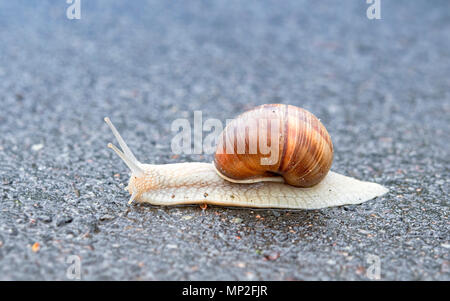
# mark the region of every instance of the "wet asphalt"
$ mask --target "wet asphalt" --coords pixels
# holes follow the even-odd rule
[[[446,1],[381,1],[381,20],[368,20],[366,1],[217,1],[83,1],[80,20],[66,19],[66,1],[1,1],[0,6],[0,280],[69,280],[74,277],[72,260],[79,258],[81,280],[367,280],[379,278],[383,280],[450,280],[449,190],[450,86],[450,3]],[[171,149],[172,121],[186,117],[192,124],[195,111],[202,111],[203,119],[214,118],[225,120],[262,103],[288,103],[306,108],[319,117],[330,132],[335,148],[333,171],[384,185],[391,190],[385,196],[357,205],[307,211],[237,209],[211,206],[204,211],[197,206],[162,207],[145,205],[127,205],[128,195],[123,189],[128,181],[128,169],[105,145],[114,139],[102,119],[109,115],[138,158],[143,162],[156,164],[212,160],[212,154],[174,155]]]

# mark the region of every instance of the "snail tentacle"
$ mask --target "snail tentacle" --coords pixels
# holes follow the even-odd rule
[[[133,161],[129,158],[121,151],[114,145],[112,143],[108,143],[108,145],[107,146],[113,150],[124,162],[127,165],[134,175],[139,176],[141,176],[140,177],[144,175],[144,170]]]
[[[112,123],[109,117],[105,117],[104,120],[110,128],[118,142],[124,154],[128,157],[130,161],[132,161],[138,165],[141,163],[136,159],[136,158],[120,134]]]

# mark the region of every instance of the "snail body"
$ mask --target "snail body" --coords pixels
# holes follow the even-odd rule
[[[140,193],[135,197],[138,202],[161,205],[209,204],[213,205],[261,208],[314,209],[351,204],[358,204],[383,194],[387,191],[383,186],[374,183],[364,182],[330,171],[321,182],[311,188],[300,188],[282,183],[272,182],[261,182],[245,184],[229,182],[218,175],[212,163],[206,163],[194,162],[192,163],[183,163],[156,165],[143,164],[142,167],[147,175],[143,178],[131,178],[128,190],[136,189]]]
[[[105,117],[105,122],[109,125],[120,146],[122,151],[112,144],[108,144],[127,165],[132,173],[126,190],[131,194],[129,203],[134,201],[156,205],[209,204],[217,205],[262,208],[314,209],[349,204],[358,204],[384,194],[389,190],[376,183],[365,182],[330,171],[333,155],[333,147],[327,131],[316,117],[305,110],[293,106],[279,105],[264,105],[242,115],[226,127],[219,140],[218,149],[213,163],[202,163],[198,162],[154,165],[139,162],[124,141],[109,119]],[[263,140],[271,147],[271,155],[262,150],[259,143],[254,152],[248,151],[253,146],[248,139],[257,135],[256,141]],[[251,119],[258,120],[266,120],[256,133],[241,123]],[[247,151],[243,153],[236,152],[242,143]],[[231,152],[222,151],[232,144]],[[278,130],[279,135],[274,135],[272,129]]]

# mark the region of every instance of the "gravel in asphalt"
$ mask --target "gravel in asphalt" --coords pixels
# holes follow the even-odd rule
[[[446,1],[381,1],[381,20],[368,20],[365,1],[110,1],[82,1],[81,20],[67,20],[65,1],[1,1],[0,9],[0,280],[66,280],[73,255],[81,259],[81,280],[366,280],[371,277],[374,263],[380,262],[381,280],[450,280],[449,198],[450,78],[450,3]],[[203,211],[197,206],[162,207],[143,205],[127,206],[128,195],[123,189],[128,180],[128,169],[105,145],[113,139],[102,118],[109,115],[138,158],[144,162],[158,164],[191,161],[212,161],[212,154],[174,156],[171,150],[172,122],[178,118],[188,118],[192,123],[195,110],[202,111],[204,119],[217,118],[223,121],[262,103],[288,103],[306,108],[320,118],[330,132],[335,148],[333,170],[360,179],[379,183],[389,188],[389,194],[363,204],[308,211],[262,210],[210,207]]]

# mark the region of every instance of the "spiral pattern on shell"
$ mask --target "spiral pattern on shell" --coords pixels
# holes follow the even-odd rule
[[[267,177],[282,176],[287,184],[300,187],[310,187],[320,182],[327,174],[331,167],[333,159],[333,147],[330,136],[320,120],[308,111],[295,106],[282,104],[266,104],[255,108],[242,114],[227,125],[219,138],[214,163],[218,172],[228,178],[236,180],[259,179]]]

